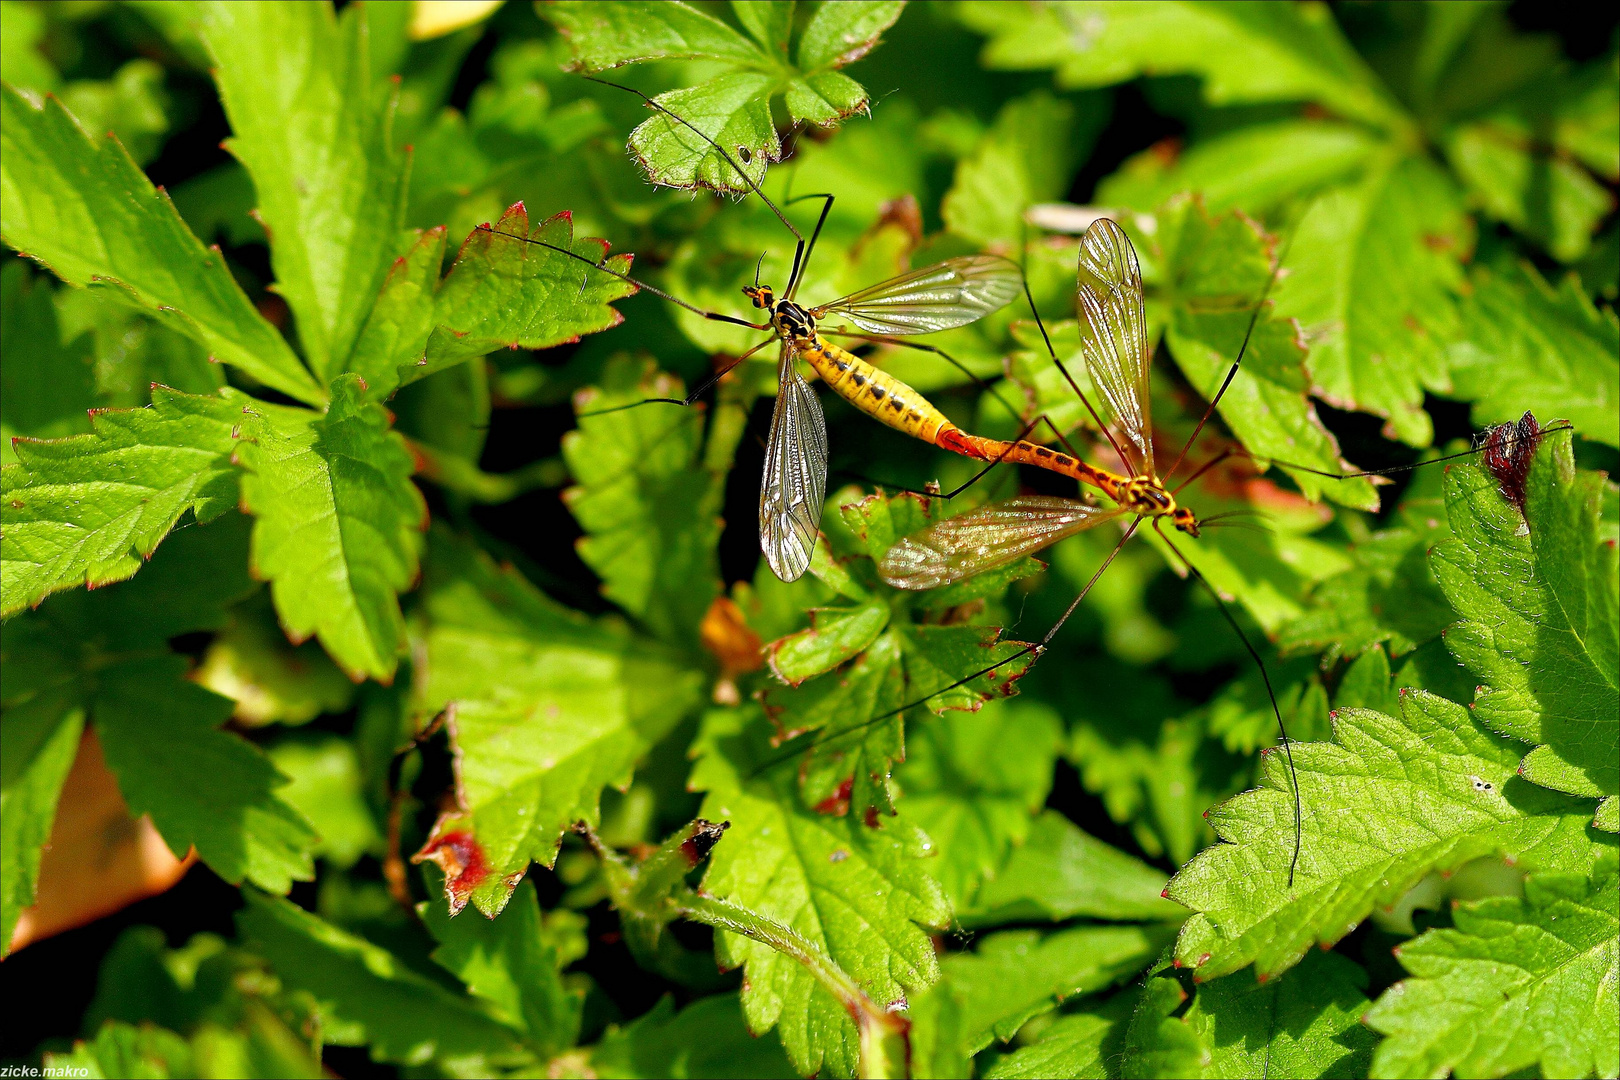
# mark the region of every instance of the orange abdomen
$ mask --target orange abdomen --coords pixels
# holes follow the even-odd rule
[[[1059,473],[1098,488],[1114,498],[1124,478],[1094,467],[1071,455],[1022,440],[1012,442],[979,437],[951,427],[940,432],[934,443],[944,449],[980,460],[1030,465]]]

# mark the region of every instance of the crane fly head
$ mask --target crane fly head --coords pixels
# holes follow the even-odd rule
[[[770,285],[743,286],[742,291],[749,299],[755,308],[768,310],[773,308],[775,303],[774,291]]]
[[[1190,509],[1178,505],[1170,513],[1171,521],[1176,529],[1196,538],[1200,535],[1199,521]]]

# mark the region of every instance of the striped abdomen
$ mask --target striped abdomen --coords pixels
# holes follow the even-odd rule
[[[797,351],[816,371],[829,387],[857,408],[890,427],[938,446],[941,431],[956,430],[946,417],[920,394],[899,380],[833,344],[813,338],[794,342]]]

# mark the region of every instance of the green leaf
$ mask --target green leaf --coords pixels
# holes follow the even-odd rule
[[[1417,446],[1432,439],[1432,423],[1422,407],[1424,389],[1443,391],[1449,388],[1446,347],[1459,335],[1455,294],[1464,286],[1460,260],[1472,247],[1470,224],[1449,178],[1421,159],[1409,158],[1369,170],[1365,179],[1329,191],[1312,202],[1297,226],[1284,263],[1288,271],[1273,291],[1278,315],[1297,318],[1312,345],[1307,360],[1315,394],[1336,407],[1370,412],[1387,418],[1393,436]]]
[[[63,340],[50,285],[35,276],[26,262],[8,259],[0,273],[0,384],[0,462],[9,466],[18,460],[12,446],[13,437],[54,438],[81,433],[91,428],[85,413],[95,402],[94,360],[89,336],[80,336],[70,342]]]
[[[1432,930],[1395,950],[1403,966],[1414,975],[1390,988],[1366,1015],[1367,1024],[1385,1036],[1373,1061],[1373,1076],[1441,1075],[1500,1076],[1535,1070],[1546,1076],[1608,1076],[1620,1071],[1620,1037],[1609,1019],[1617,1012],[1616,985],[1620,978],[1620,916],[1613,860],[1592,876],[1548,872],[1528,877],[1523,897],[1495,897],[1453,907],[1454,928]]]
[[[718,19],[689,4],[677,2],[650,7],[615,0],[589,3],[563,1],[550,6],[546,13],[570,43],[577,68],[592,72],[653,59],[702,59],[761,64],[767,59],[760,49]]]
[[[1369,1003],[1365,995],[1369,980],[1365,969],[1336,952],[1312,952],[1283,977],[1258,983],[1240,974],[1201,985],[1183,1021],[1208,1048],[1209,1062],[1204,1075],[1228,1077],[1280,1075],[1295,1077],[1365,1076],[1376,1039],[1360,1022]]]
[[[83,709],[75,707],[71,695],[55,688],[16,699],[8,686],[0,728],[0,835],[0,950],[7,953],[20,912],[34,903],[43,846],[49,841],[59,796],[78,749],[84,723]]]
[[[635,292],[635,287],[615,277],[592,270],[586,263],[600,263],[622,274],[630,271],[631,255],[607,257],[608,243],[596,238],[573,239],[573,217],[566,210],[530,229],[527,211],[521,202],[509,208],[493,227],[472,232],[440,286],[433,311],[434,326],[424,345],[405,350],[406,333],[399,333],[400,346],[393,349],[396,365],[416,364],[400,381],[413,381],[464,359],[504,348],[541,349],[576,341],[583,335],[619,326],[624,317],[608,304]],[[395,277],[408,300],[421,288],[418,268],[437,268],[437,255],[412,253],[410,272]],[[539,245],[523,242],[522,238],[536,239],[573,252],[586,262]],[[430,252],[436,243],[431,230],[419,241]],[[386,294],[378,309],[393,300]]]
[[[141,407],[151,403],[153,383],[190,394],[215,395],[226,385],[226,366],[210,362],[206,350],[198,342],[117,299],[117,292],[103,289],[60,289],[54,294],[64,340],[89,332],[93,337],[95,405],[118,408]]]
[[[1041,90],[1006,103],[971,155],[958,161],[954,181],[941,206],[941,215],[951,232],[980,244],[1019,244],[1024,234],[1023,212],[1030,204],[1050,201],[1065,194],[1076,160],[1086,153],[1106,115],[1095,105],[1083,112],[1084,131],[1070,134],[1076,124],[1075,107]]]
[[[1210,212],[1218,215],[1234,208],[1258,215],[1292,199],[1346,180],[1364,168],[1380,144],[1362,128],[1324,120],[1285,120],[1249,126],[1202,140],[1171,160],[1160,148],[1149,149],[1128,160],[1119,170],[1100,182],[1095,201],[1100,206],[1125,207],[1148,214],[1180,192],[1196,192]]]
[[[1486,213],[1539,241],[1556,259],[1569,264],[1587,254],[1595,227],[1613,209],[1614,199],[1604,185],[1620,178],[1620,123],[1614,119],[1620,108],[1616,61],[1613,55],[1569,74],[1557,70],[1513,91],[1498,107],[1450,130],[1441,141],[1448,160]]]
[[[699,410],[664,404],[598,416],[587,415],[652,398],[682,398],[686,394],[680,381],[656,371],[650,362],[623,357],[608,363],[599,385],[575,396],[581,426],[563,437],[562,454],[577,485],[564,491],[563,500],[588,535],[578,545],[580,556],[603,580],[603,594],[634,616],[658,639],[689,648],[711,603],[720,594],[718,548],[724,492],[724,476],[705,468],[702,452],[703,416]]]
[[[591,1073],[606,1080],[657,1080],[693,1077],[745,1080],[791,1080],[798,1076],[776,1040],[756,1037],[748,1027],[739,999],[734,993],[701,998],[676,1013],[673,997],[666,994],[651,1010],[621,1028],[611,1027],[590,1054]]]
[[[72,286],[106,283],[118,289],[132,303],[201,343],[217,360],[234,365],[269,386],[314,405],[326,395],[277,331],[254,309],[217,252],[206,251],[186,227],[163,192],[154,188],[116,142],[93,143],[58,102],[49,99],[39,108],[9,86],[0,92],[4,197],[0,209],[6,242],[43,264]]]
[[[1303,835],[1294,883],[1287,881],[1294,852],[1294,805],[1287,761],[1273,750],[1264,760],[1261,786],[1212,809],[1208,819],[1224,842],[1199,854],[1170,883],[1166,896],[1198,912],[1184,927],[1176,948],[1177,961],[1207,981],[1254,963],[1259,976],[1269,978],[1295,965],[1314,942],[1329,946],[1349,932],[1378,904],[1389,906],[1429,872],[1449,870],[1484,855],[1506,855],[1525,867],[1585,871],[1614,844],[1589,835],[1590,803],[1536,787],[1517,777],[1518,750],[1472,717],[1467,709],[1420,690],[1403,694],[1401,719],[1353,708],[1335,714],[1335,743],[1293,743],[1302,808]]]
[[[499,911],[531,861],[552,865],[562,832],[577,821],[600,822],[600,789],[609,784],[626,786],[639,759],[695,705],[705,677],[644,639],[633,636],[609,622],[594,622],[551,601],[511,569],[500,570],[468,544],[436,536],[428,566],[417,677],[417,709],[427,715],[452,706],[452,744],[458,757],[458,795],[466,816],[446,815],[425,857],[443,849],[451,833],[476,845],[482,869],[472,874],[447,873],[447,887],[458,910],[470,897],[487,916]]]
[[[1293,320],[1265,317],[1249,327],[1274,271],[1273,244],[1257,226],[1237,214],[1211,219],[1195,198],[1176,199],[1159,212],[1151,249],[1164,274],[1161,285],[1172,306],[1166,338],[1173,356],[1191,384],[1208,400],[1220,389],[1247,336],[1241,367],[1221,398],[1218,412],[1249,452],[1264,462],[1274,460],[1328,472],[1352,470],[1339,453],[1337,441],[1321,422],[1309,398],[1310,377],[1305,367],[1306,348]],[[1344,482],[1325,481],[1307,472],[1285,470],[1312,501],[1324,495],[1341,504],[1375,511],[1380,503],[1367,479]]]
[[[251,727],[273,723],[304,724],[323,714],[345,712],[355,696],[355,686],[313,641],[294,647],[276,622],[271,599],[261,594],[233,611],[230,625],[214,637],[193,677],[197,683],[236,702],[232,717],[240,724]]]
[[[210,521],[234,506],[238,498],[237,474],[232,462],[240,429],[247,421],[244,396],[228,389],[216,397],[196,397],[155,386],[150,408],[99,412],[92,418],[92,433],[51,441],[19,440],[14,444],[19,462],[0,473],[4,494],[0,515],[5,527],[0,556],[4,569],[2,610],[7,617],[53,593],[83,584],[94,587],[131,577],[188,510],[200,522]]]
[[[433,901],[422,906],[421,915],[439,946],[432,954],[434,960],[465,983],[472,994],[494,1006],[497,1015],[510,1026],[524,1032],[539,1056],[547,1060],[571,1048],[578,1036],[583,995],[564,986],[557,951],[545,938],[540,909],[532,883],[523,881],[500,916],[492,920],[472,917],[452,918],[446,906]]]
[[[62,88],[58,94],[62,103],[86,131],[112,134],[126,147],[136,165],[144,165],[157,155],[170,126],[166,110],[168,99],[163,87],[164,69],[152,60],[141,58],[126,62],[107,80],[77,80]]]
[[[1615,547],[1600,536],[1603,476],[1574,470],[1569,431],[1551,433],[1530,467],[1524,516],[1499,493],[1496,479],[1480,466],[1455,465],[1445,474],[1448,511],[1455,537],[1434,549],[1434,571],[1463,620],[1446,631],[1447,646],[1481,683],[1472,708],[1479,720],[1500,733],[1538,745],[1522,761],[1518,773],[1532,782],[1576,795],[1610,797],[1620,794],[1620,770],[1614,751],[1620,732],[1620,643],[1618,639]]]
[[[384,838],[365,800],[359,761],[353,743],[345,739],[325,734],[308,737],[291,737],[272,744],[268,752],[272,765],[289,780],[279,795],[311,824],[320,838],[312,854],[326,859],[335,867],[347,869],[367,854],[381,858],[386,853]]]
[[[1207,6],[1190,1],[1147,5],[1107,0],[1056,5],[980,3],[963,4],[961,17],[970,27],[992,36],[981,61],[990,68],[1021,69],[1056,68],[1058,85],[1068,88],[1104,86],[1145,75],[1194,74],[1204,79],[1203,96],[1213,105],[1282,101],[1316,101],[1337,113],[1390,130],[1403,130],[1411,123],[1340,32],[1332,14],[1325,8],[1261,5]]]
[[[359,376],[345,375],[332,382],[333,402],[325,415],[265,406],[253,420],[254,443],[241,446],[243,504],[256,516],[252,559],[257,574],[268,581],[284,627],[296,643],[317,634],[330,655],[353,678],[391,679],[406,640],[396,593],[413,585],[418,573],[419,533],[426,521],[426,504],[410,479],[414,463],[400,436],[389,430],[389,417],[380,405],[367,403]]]
[[[631,135],[630,146],[654,183],[683,188],[702,187],[741,193],[763,180],[767,164],[781,159],[782,145],[771,118],[772,98],[781,93],[790,119],[827,127],[868,108],[869,96],[859,84],[835,70],[866,55],[901,14],[903,2],[886,0],[820,4],[803,28],[794,66],[787,63],[786,5],[740,17],[756,39],[770,43],[762,48],[723,22],[689,4],[674,1],[651,8],[621,0],[559,0],[541,9],[573,47],[574,68],[590,72],[648,60],[682,58],[710,61],[719,72],[698,85],[658,95],[654,100],[686,124],[661,113],[642,123]],[[730,163],[696,132],[726,148]]]
[[[324,1041],[339,1046],[367,1046],[375,1060],[401,1064],[479,1070],[525,1062],[518,1032],[485,1013],[469,1001],[410,969],[389,951],[346,932],[288,902],[249,891],[243,894],[248,906],[237,915],[238,933],[267,958],[285,985],[315,998]]]
[[[1032,825],[1049,792],[1062,729],[1057,713],[1043,704],[1013,701],[989,703],[977,713],[950,712],[912,732],[906,747],[906,761],[898,775],[906,811],[933,840],[940,854],[932,869],[959,917],[985,881],[998,885],[1004,863],[1030,850]]]
[[[1472,420],[1477,427],[1516,420],[1526,409],[1549,419],[1571,420],[1581,437],[1614,446],[1620,441],[1620,325],[1612,309],[1597,310],[1572,274],[1554,290],[1528,263],[1497,272],[1481,267],[1472,276],[1472,291],[1462,304],[1463,336],[1449,348],[1454,396],[1472,401]]]
[[[184,1038],[174,1032],[149,1025],[136,1026],[110,1020],[100,1028],[93,1040],[78,1040],[69,1053],[52,1052],[44,1055],[43,1064],[48,1070],[61,1070],[60,1075],[108,1077],[176,1078],[196,1075],[192,1048]]]
[[[888,625],[890,614],[889,606],[880,599],[874,599],[858,606],[817,608],[810,611],[811,627],[772,643],[766,651],[773,673],[784,683],[795,688],[808,679],[828,672],[869,649]]]
[[[1134,1077],[1169,1078],[1201,1076],[1210,1059],[1209,1047],[1196,1031],[1181,1021],[1190,993],[1180,980],[1165,970],[1169,965],[1162,959],[1149,974],[1138,994],[1120,1046],[1117,1069],[1119,1075]]]
[[[272,238],[271,259],[278,285],[296,320],[299,340],[313,370],[327,382],[346,369],[356,339],[393,260],[405,209],[406,161],[391,150],[387,114],[376,93],[368,59],[366,9],[345,10],[340,17],[324,4],[286,6],[273,3],[210,3],[199,8],[203,34],[214,62],[213,74],[234,135],[225,145],[254,180],[260,219]]]
[[[943,961],[943,980],[928,993],[952,997],[953,1031],[959,1051],[966,1055],[976,1054],[994,1041],[1009,1042],[1029,1019],[1054,1010],[1062,1002],[1127,980],[1145,968],[1173,937],[1174,927],[1166,925],[1138,926],[1082,926],[1046,933],[1035,930],[1008,930],[980,937],[973,952],[952,954]]]
[[[846,970],[880,1009],[899,1003],[938,979],[939,967],[927,932],[945,926],[951,914],[941,888],[928,874],[922,860],[930,841],[905,818],[882,817],[886,780],[858,775],[841,811],[820,812],[806,802],[795,775],[759,736],[759,725],[743,728],[750,711],[714,711],[706,716],[699,744],[701,756],[689,784],[707,792],[701,813],[710,820],[731,822],[724,842],[715,849],[703,881],[705,893],[739,904],[790,928]],[[853,1074],[859,1061],[859,1036],[843,1006],[796,960],[752,939],[724,933],[717,935],[717,955],[724,967],[747,967],[742,1001],[751,1031],[762,1032],[778,1024],[790,1059],[802,1073]]]
[[[1387,643],[1392,656],[1399,657],[1435,639],[1457,615],[1436,581],[1427,553],[1432,546],[1451,535],[1440,490],[1441,474],[1439,469],[1420,469],[1398,508],[1399,525],[1372,534],[1349,548],[1354,566],[1319,583],[1311,593],[1308,609],[1282,629],[1277,643],[1284,652],[1331,649],[1353,657],[1380,643]]]
[[[171,850],[182,857],[192,845],[219,875],[235,883],[246,878],[268,889],[286,891],[293,879],[309,879],[314,834],[300,814],[275,792],[286,781],[259,749],[237,735],[218,730],[230,714],[230,703],[185,679],[189,662],[165,648],[171,636],[222,627],[228,607],[256,586],[246,576],[247,521],[234,514],[214,525],[185,530],[161,551],[137,579],[89,592],[71,593],[6,624],[3,641],[3,691],[7,739],[22,737],[16,766],[27,768],[27,746],[54,714],[69,723],[75,711],[92,721],[107,761],[133,814],[149,814]]]
[[[1184,912],[1161,897],[1166,881],[1164,873],[1093,837],[1055,811],[1047,810],[1036,817],[1025,838],[958,915],[964,925],[971,927],[1040,921],[1057,922],[1075,918],[1122,920],[1179,920]]]
[[[53,90],[59,82],[59,73],[39,48],[45,36],[47,18],[41,10],[26,4],[7,1],[0,5],[0,18],[3,22],[3,31],[0,35],[0,77],[13,86],[40,91]]]
[[[1036,1040],[997,1060],[983,1075],[989,1080],[1045,1080],[1056,1078],[1103,1080],[1113,1075],[1108,1069],[1119,1057],[1134,995],[1121,992],[1102,1005],[1063,1015],[1042,1030]]]
[[[214,871],[231,883],[248,880],[268,890],[284,894],[294,881],[313,877],[310,853],[316,836],[300,813],[275,793],[286,780],[261,750],[236,735],[217,730],[229,719],[231,702],[185,681],[187,663],[179,656],[129,660],[106,668],[91,709],[107,763],[133,815],[149,814],[172,852],[180,858],[193,846]]]

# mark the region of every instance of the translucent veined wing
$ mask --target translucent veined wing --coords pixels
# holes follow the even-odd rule
[[[1094,507],[1074,499],[1044,496],[1021,496],[987,505],[941,521],[889,548],[879,565],[879,574],[889,585],[914,591],[936,588],[1006,564],[1127,512],[1117,507]]]
[[[825,499],[828,446],[824,414],[814,391],[798,372],[791,347],[784,341],[779,357],[779,386],[765,461],[760,504],[760,546],[769,566],[781,580],[791,582],[801,577],[810,564]]]
[[[842,317],[868,333],[891,335],[918,335],[957,327],[974,321],[1008,304],[1021,290],[1021,273],[1016,264],[1000,256],[980,255],[955,258],[904,273],[810,311],[815,318]]]
[[[1079,306],[1083,317],[1084,354],[1088,372],[1102,399],[1097,405],[1117,447],[1135,475],[1154,475],[1150,429],[1149,358],[1140,269],[1134,249],[1122,228],[1109,218],[1100,218],[1089,227],[1080,242],[1078,281]]]

